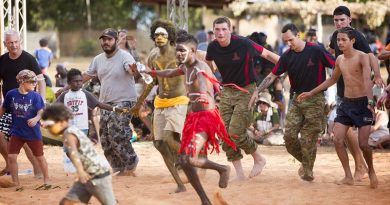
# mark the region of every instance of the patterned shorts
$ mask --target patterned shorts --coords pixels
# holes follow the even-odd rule
[[[0,132],[2,132],[5,134],[5,138],[8,142],[9,141],[11,132],[12,117],[11,113],[7,112],[0,118]]]

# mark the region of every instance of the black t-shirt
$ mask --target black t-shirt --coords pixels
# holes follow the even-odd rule
[[[222,77],[222,84],[228,84],[233,83],[241,87],[243,87],[249,84],[256,82],[254,70],[254,56],[258,56],[263,52],[263,47],[255,43],[249,39],[241,36],[232,35],[230,44],[226,47],[221,47],[216,40],[210,43],[208,47],[206,56],[206,60],[215,62]]]
[[[355,42],[353,45],[353,47],[357,50],[361,51],[368,54],[368,53],[372,53],[372,52],[366,39],[360,32],[355,29],[354,28],[354,33],[356,37]],[[331,41],[329,47],[335,50],[335,54],[336,58],[340,55],[343,54],[342,52],[339,48],[337,44],[337,37],[338,31],[336,30],[333,34],[331,38]],[[344,97],[344,82],[342,77],[341,75],[337,83],[337,96],[342,97]]]
[[[4,97],[8,91],[15,88],[19,87],[19,84],[17,82],[16,77],[19,72],[25,69],[31,70],[37,75],[41,74],[41,69],[40,69],[36,60],[32,55],[25,51],[22,51],[21,55],[16,59],[10,59],[9,57],[9,53],[5,53],[4,55],[0,56],[0,77],[3,81],[3,84],[2,89]]]
[[[310,91],[319,85],[326,80],[326,74],[325,67],[334,67],[335,63],[335,59],[330,53],[316,45],[312,43],[306,43],[305,48],[300,52],[296,52],[290,49],[283,54],[278,62],[272,71],[273,74],[278,75],[288,72],[288,74],[292,90],[298,94]]]

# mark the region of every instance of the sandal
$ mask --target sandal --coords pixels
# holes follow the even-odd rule
[[[15,191],[20,192],[22,192],[24,189],[24,187],[22,186],[18,187],[17,187]]]
[[[33,189],[36,190],[48,190],[52,188],[52,185],[48,184],[42,184],[42,185],[35,188]]]

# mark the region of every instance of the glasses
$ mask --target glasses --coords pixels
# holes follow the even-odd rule
[[[169,37],[168,36],[168,34],[164,33],[155,33],[154,36],[154,38],[156,38],[160,36],[164,37],[165,38]]]

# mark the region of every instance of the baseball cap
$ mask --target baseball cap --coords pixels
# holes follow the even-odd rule
[[[106,28],[108,29],[105,29],[99,38],[100,39],[104,37],[115,38],[116,40],[118,36],[118,32],[115,29],[111,28]]]
[[[17,75],[16,78],[18,83],[22,83],[32,81],[37,81],[39,80],[35,73],[33,71],[25,69],[25,70],[20,71]]]

